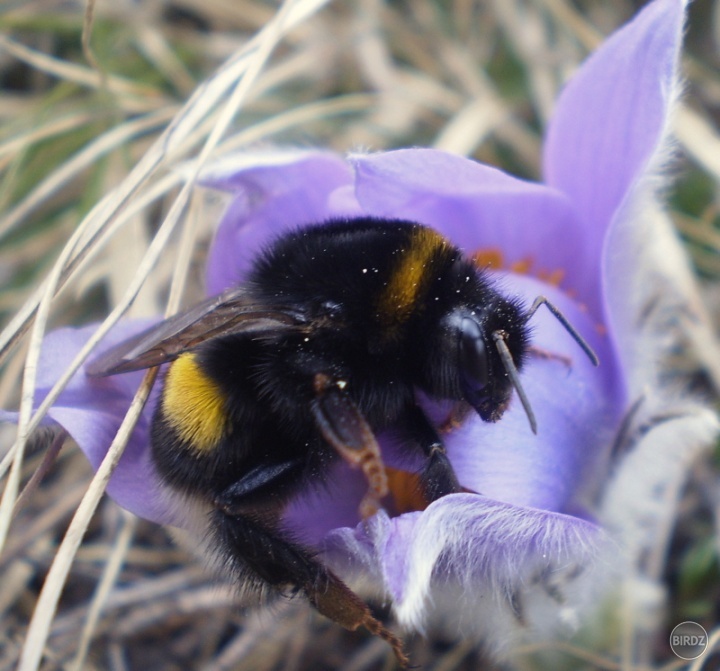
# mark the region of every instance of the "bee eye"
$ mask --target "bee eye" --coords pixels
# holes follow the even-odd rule
[[[487,385],[489,376],[487,352],[481,329],[476,321],[465,316],[459,323],[459,363],[466,386],[471,387],[474,391],[478,391]]]

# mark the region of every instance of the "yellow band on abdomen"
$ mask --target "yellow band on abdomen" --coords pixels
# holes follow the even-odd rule
[[[225,404],[225,398],[219,386],[201,370],[193,353],[187,353],[180,356],[171,366],[167,373],[163,392],[162,405],[164,417],[172,428],[184,442],[199,452],[207,451],[215,447],[226,432],[228,420]]]

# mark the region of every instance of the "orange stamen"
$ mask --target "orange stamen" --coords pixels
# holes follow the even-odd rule
[[[395,511],[398,515],[408,512],[421,511],[428,507],[428,503],[423,496],[420,478],[418,474],[408,472],[385,466],[388,483],[388,488],[393,499]]]
[[[480,249],[472,255],[471,259],[478,268],[488,270],[499,270],[504,268],[504,256],[501,250],[494,248]]]
[[[533,258],[527,257],[514,262],[510,265],[509,270],[514,273],[521,274],[530,274],[530,271],[533,264]]]

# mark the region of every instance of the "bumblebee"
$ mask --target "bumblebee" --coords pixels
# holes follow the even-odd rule
[[[435,230],[413,222],[365,217],[308,226],[283,235],[257,258],[245,284],[176,315],[106,353],[88,367],[92,376],[112,375],[170,363],[150,430],[154,462],[166,485],[189,500],[202,502],[208,511],[209,541],[239,584],[302,592],[319,612],[352,631],[362,626],[389,642],[402,665],[408,664],[401,641],[373,616],[367,605],[307,548],[295,541],[279,522],[285,506],[303,491],[327,479],[330,466],[340,458],[362,469],[369,488],[359,508],[364,518],[376,512],[388,491],[387,475],[375,434],[389,428],[402,437],[407,450],[425,455],[419,481],[425,503],[463,489],[447,456],[439,432],[416,402],[416,392],[470,406],[487,422],[499,421],[516,389],[534,432],[536,421],[518,378],[531,348],[529,318],[545,303],[592,359],[595,355],[554,306],[541,296],[528,311],[519,301],[502,295],[468,257]]]

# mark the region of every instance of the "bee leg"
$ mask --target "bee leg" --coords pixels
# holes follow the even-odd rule
[[[380,500],[388,494],[388,482],[378,443],[371,428],[358,408],[345,390],[345,383],[341,380],[335,380],[322,373],[315,375],[314,384],[316,395],[315,401],[312,405],[312,412],[318,427],[327,442],[352,466],[361,468],[369,484],[369,488],[359,507],[360,516],[365,519],[376,513],[380,507]]]
[[[302,473],[305,467],[305,461],[301,459],[294,459],[284,462],[265,464],[254,467],[233,483],[214,499],[215,506],[229,514],[240,513],[247,510],[250,504],[256,507],[263,504],[266,497],[270,503],[275,503],[290,487],[302,477]]]
[[[250,513],[240,514],[230,511],[242,508],[240,502],[215,509],[213,520],[213,527],[218,547],[223,550],[226,565],[234,572],[236,580],[241,584],[249,579],[269,585],[278,590],[292,587],[303,592],[315,608],[322,614],[351,631],[364,627],[390,644],[399,663],[404,669],[410,663],[404,652],[402,641],[373,616],[368,606],[331,571],[302,548],[286,538],[269,524],[256,520]]]
[[[448,494],[466,491],[460,484],[449,460],[442,440],[419,406],[413,406],[406,417],[406,426],[411,438],[420,446],[427,458],[421,474],[421,484],[424,496],[428,502],[434,501]]]

